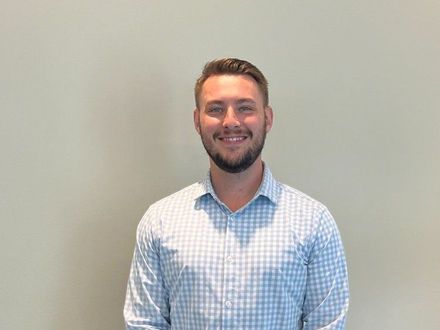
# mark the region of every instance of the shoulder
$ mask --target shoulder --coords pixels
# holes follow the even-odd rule
[[[196,198],[200,196],[203,191],[203,186],[202,182],[197,182],[180,190],[157,201],[150,206],[149,210],[160,213],[166,212],[168,210],[186,206],[187,205],[193,205]]]
[[[278,182],[279,195],[278,204],[279,209],[283,210],[289,220],[291,225],[295,231],[303,234],[303,238],[308,238],[309,239],[316,235],[321,231],[326,231],[331,230],[336,227],[333,217],[327,207],[321,202],[303,192],[288,185]]]
[[[195,200],[203,194],[203,185],[201,181],[195,183],[180,190],[157,201],[150,205],[141,220],[139,224],[138,228],[150,228],[152,227],[158,229],[161,221],[165,218],[184,213],[194,208]]]
[[[327,210],[327,207],[319,201],[303,192],[288,185],[278,182],[279,200],[280,205],[304,212],[317,212],[319,213]]]

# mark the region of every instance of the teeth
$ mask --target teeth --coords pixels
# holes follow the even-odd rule
[[[235,142],[240,141],[244,139],[243,137],[227,137],[229,138],[224,138],[225,141],[231,142]]]

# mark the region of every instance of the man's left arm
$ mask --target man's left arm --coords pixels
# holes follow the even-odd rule
[[[335,222],[327,209],[323,209],[316,215],[317,225],[316,231],[310,247],[310,252],[307,267],[307,282],[305,298],[303,309],[303,330],[312,330],[325,329],[340,330],[345,329],[345,324],[349,301],[349,295],[348,278],[346,262],[344,251],[340,235]]]

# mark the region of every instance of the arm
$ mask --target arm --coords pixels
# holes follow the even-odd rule
[[[303,307],[303,314],[304,330],[314,330],[323,329],[341,330],[345,329],[346,314],[348,309],[349,300],[348,277],[345,256],[339,232],[333,219],[326,208],[318,216],[318,225],[311,246],[307,267],[307,281],[305,299]]]
[[[137,228],[136,243],[127,289],[124,311],[125,326],[127,330],[161,330],[170,329],[168,297],[167,293],[163,285],[163,280],[160,268],[160,261],[158,245],[158,235],[159,229],[149,209]]]

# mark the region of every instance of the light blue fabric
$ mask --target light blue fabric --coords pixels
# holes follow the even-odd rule
[[[320,329],[344,329],[349,295],[346,263],[342,244],[336,224],[325,206],[304,194],[275,180],[266,165],[263,180],[255,197],[246,205],[233,213],[216,197],[209,177],[155,203],[149,208],[138,226],[137,239],[126,296],[124,315],[127,329],[183,329],[187,330],[210,329],[265,329],[269,330]]]

